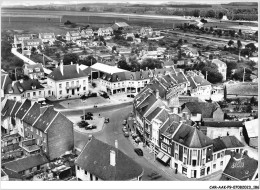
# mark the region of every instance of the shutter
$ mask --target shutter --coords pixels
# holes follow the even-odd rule
[[[171,149],[172,153],[172,155],[171,153],[172,157],[175,157],[175,144],[176,143],[172,142],[172,151]]]
[[[191,164],[190,163],[189,154],[189,149],[187,147],[187,165]]]
[[[198,155],[197,162],[197,166],[201,165],[200,164],[200,158],[201,150],[198,150]]]
[[[183,146],[179,145],[179,160],[182,161],[183,161]]]

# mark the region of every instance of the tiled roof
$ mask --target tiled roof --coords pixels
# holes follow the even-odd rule
[[[146,118],[148,121],[152,121],[152,119],[154,119],[157,114],[163,109],[159,107],[157,107],[154,111],[149,114]]]
[[[10,112],[11,117],[15,117],[15,115],[19,108],[21,107],[22,103],[17,101],[11,113]]]
[[[9,163],[2,164],[8,169],[14,171],[18,173],[19,172],[24,171],[31,168],[48,163],[48,159],[44,156],[39,154],[38,155],[30,156],[23,158],[8,162]]]
[[[217,107],[214,103],[200,102],[188,102],[184,104],[183,107],[185,106],[189,109],[192,114],[198,114],[198,113],[202,114],[202,118],[211,118],[213,117],[213,113],[217,108]]]
[[[218,152],[218,151],[226,149],[226,147],[224,143],[221,139],[222,138],[217,138],[213,139],[213,152]]]
[[[243,143],[238,140],[235,136],[223,136],[225,137],[221,137],[221,139],[227,148],[233,148],[240,147],[244,147]]]
[[[41,105],[37,103],[34,103],[32,107],[29,110],[25,116],[24,115],[23,121],[32,126],[35,121],[37,120],[41,113],[40,109]]]
[[[250,96],[258,96],[258,83],[246,83],[248,82],[242,83],[243,82],[239,83],[226,85],[227,95],[233,95]]]
[[[198,76],[194,76],[193,78],[196,84],[196,86],[205,86],[210,85],[212,84],[203,78],[204,77]]]
[[[148,96],[136,109],[138,111],[141,116],[145,116],[143,115],[148,111],[151,106],[152,108],[152,106],[156,101],[157,100],[155,96],[152,94]]]
[[[123,22],[114,23],[118,26],[121,27],[128,27],[129,25],[127,23]]]
[[[10,114],[15,105],[15,101],[13,100],[7,99],[6,103],[4,107],[1,112],[2,114],[2,115],[6,116],[10,116]]]
[[[93,137],[86,145],[75,162],[75,164],[79,166],[88,172],[94,175],[103,180],[117,181],[130,180],[142,175],[143,171],[142,167],[129,157],[121,151],[112,146],[101,141]],[[110,150],[116,151],[116,165],[114,166],[110,165]]]
[[[55,111],[53,107],[48,107],[46,110],[39,118],[33,126],[34,127],[42,131],[45,131],[50,124],[58,113],[59,112]]]
[[[40,38],[44,39],[47,38],[45,39],[55,38],[55,34],[53,33],[39,33],[39,37],[42,37]],[[47,35],[48,37],[46,37]],[[49,36],[50,36],[51,37],[49,37]]]
[[[168,127],[163,131],[162,132],[165,136],[170,137],[173,135],[173,134],[177,129],[180,124],[179,122],[172,121],[174,122],[170,123],[170,125],[168,125]]]
[[[20,94],[24,92],[24,90],[19,81],[13,81],[13,84],[9,84],[7,87],[6,93],[7,92],[9,94]]]
[[[186,77],[183,72],[178,72],[175,74],[170,75],[178,82],[176,83],[180,83],[178,84],[188,82],[187,78]]]
[[[258,161],[252,158],[251,158],[247,155],[242,155],[238,153],[234,153],[236,154],[232,156],[223,172],[223,174],[226,174],[235,178],[242,181],[251,180],[255,173],[258,168]]]
[[[20,119],[22,119],[26,112],[28,111],[32,104],[30,100],[26,99],[16,114],[16,117]]]
[[[173,140],[182,144],[190,148],[202,148],[207,146],[213,144],[213,141],[208,137],[201,132],[201,131],[194,127],[186,124],[182,124],[178,131],[176,133],[173,138]]]
[[[20,84],[24,90],[25,91],[34,89],[32,88],[33,86],[37,88],[35,89],[39,89],[44,88],[40,83],[38,80],[34,79],[27,79],[29,80],[25,80],[19,81]]]
[[[221,127],[219,128],[224,127],[243,127],[244,125],[242,121],[204,121],[204,124],[202,125],[209,127]]]
[[[56,81],[70,79],[74,79],[82,77],[87,77],[87,74],[84,72],[79,68],[79,73],[78,73],[76,68],[77,66],[77,64],[72,64],[74,65],[63,65],[63,76],[60,69],[60,66],[54,69],[47,77],[51,79]]]

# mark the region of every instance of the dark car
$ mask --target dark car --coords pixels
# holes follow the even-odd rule
[[[139,148],[135,148],[134,150],[138,156],[143,156],[143,151]]]
[[[85,116],[85,120],[93,120],[92,116],[87,114]],[[81,119],[84,120],[84,116],[81,116]]]
[[[105,118],[105,123],[109,123],[109,118]]]

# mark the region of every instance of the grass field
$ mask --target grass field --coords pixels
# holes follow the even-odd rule
[[[132,26],[150,26],[156,28],[168,27],[172,27],[173,23],[177,23],[184,22],[181,20],[170,20],[142,18],[129,18],[110,17],[88,16],[63,16],[60,24],[60,18],[50,18],[44,19],[46,18],[28,17],[11,17],[9,22],[9,18],[2,16],[2,20],[1,27],[2,30],[23,30],[23,32],[31,32],[35,33],[46,32],[54,32],[56,35],[59,34],[63,35],[67,33],[65,32],[72,29],[64,28],[63,23],[68,20],[74,23],[82,25],[89,25],[95,27],[110,26],[116,22],[126,22]]]

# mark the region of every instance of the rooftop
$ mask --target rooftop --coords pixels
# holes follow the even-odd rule
[[[75,162],[75,164],[92,174],[103,180],[117,180],[115,181],[131,180],[138,177],[138,176],[142,175],[143,171],[142,167],[129,157],[121,151],[110,145],[103,142],[99,140],[93,137],[86,145]],[[115,166],[110,165],[110,150],[116,151],[116,162]]]
[[[125,70],[112,66],[107,65],[102,63],[97,63],[91,66],[92,69],[95,69],[104,73],[111,74],[123,72],[130,72],[126,70]]]
[[[245,123],[245,127],[249,138],[256,137],[258,137],[259,131],[259,119],[253,119],[255,120],[247,121]]]

